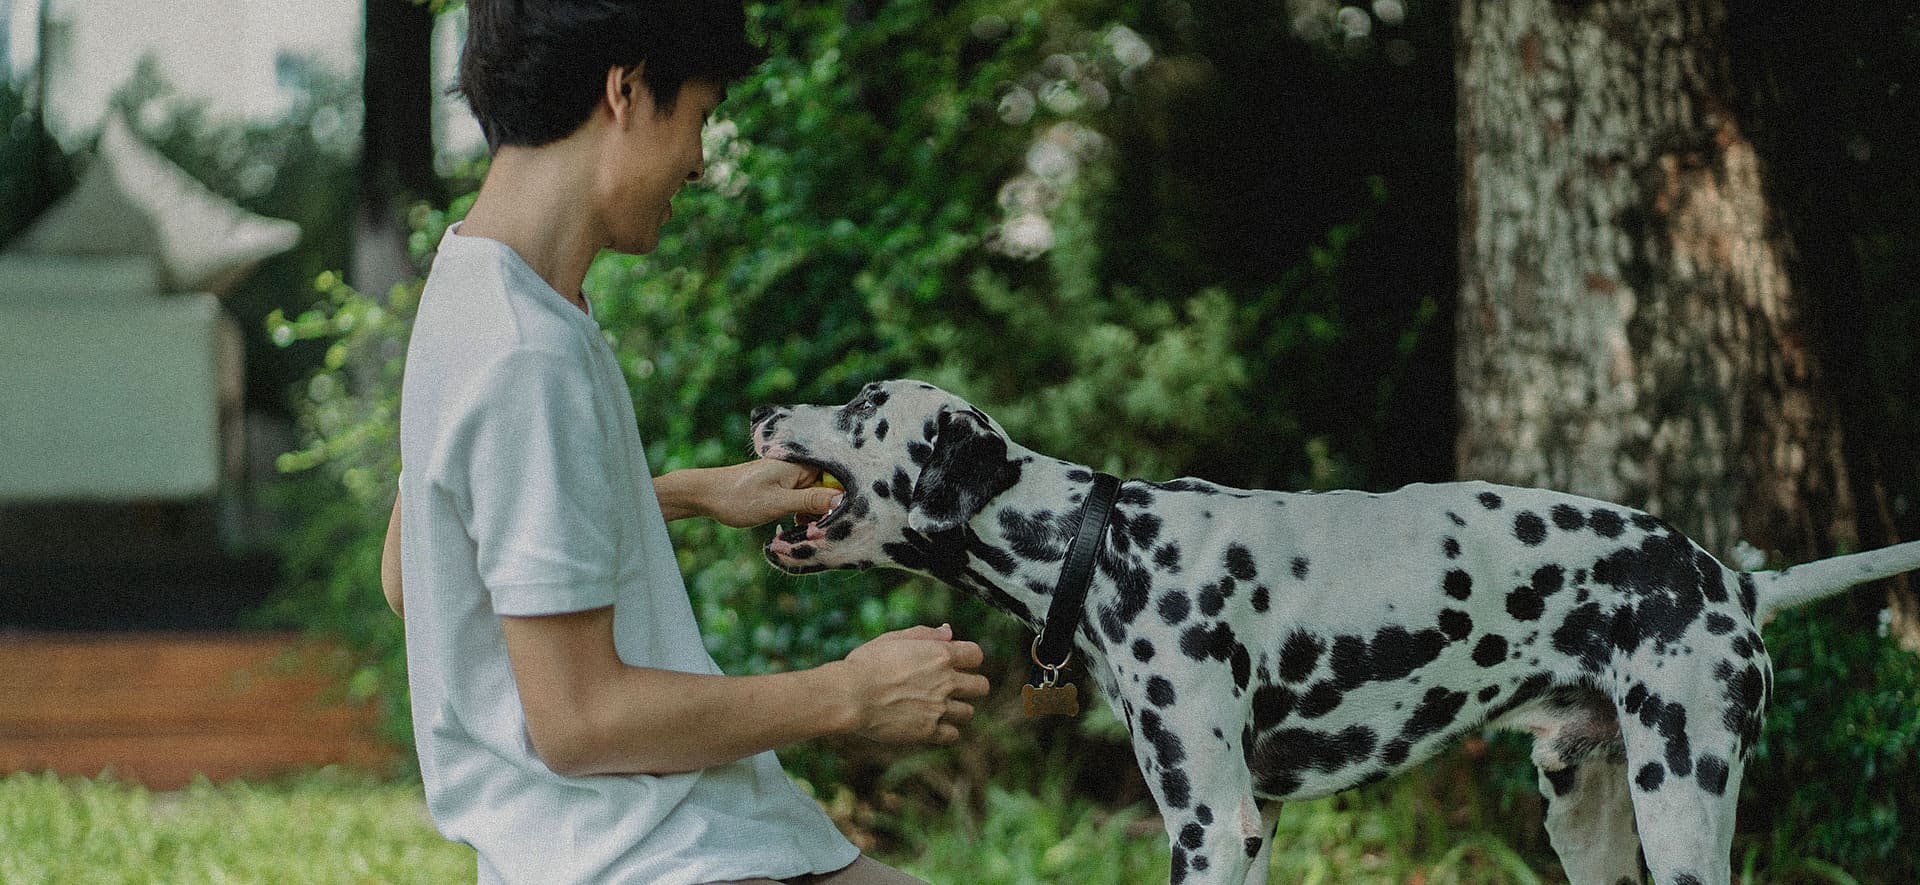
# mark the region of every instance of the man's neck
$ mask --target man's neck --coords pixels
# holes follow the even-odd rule
[[[474,203],[461,226],[461,235],[485,237],[508,245],[555,290],[584,311],[588,310],[580,286],[592,261],[609,242],[604,232],[596,229],[591,212],[583,211],[590,203],[589,186],[577,171],[590,166],[576,155],[583,146],[564,141],[536,149],[503,147],[496,155]]]

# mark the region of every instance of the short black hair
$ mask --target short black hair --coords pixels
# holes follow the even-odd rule
[[[645,64],[642,77],[660,114],[672,112],[682,87],[688,81],[706,81],[724,89],[766,60],[766,54],[748,41],[741,0],[468,0],[468,31],[459,66],[459,81],[448,94],[465,97],[493,153],[505,144],[535,147],[567,137],[588,119],[603,94],[607,69]]]

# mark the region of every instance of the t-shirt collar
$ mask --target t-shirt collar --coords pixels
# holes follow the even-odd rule
[[[449,245],[462,244],[494,251],[500,254],[514,271],[528,278],[529,286],[543,297],[555,299],[570,315],[578,317],[598,329],[598,321],[592,310],[592,302],[582,294],[582,299],[587,305],[587,311],[582,312],[579,307],[552,287],[542,276],[535,271],[517,251],[507,244],[484,236],[459,234],[458,229],[465,223],[463,219],[448,226],[443,235],[441,248],[445,250]]]

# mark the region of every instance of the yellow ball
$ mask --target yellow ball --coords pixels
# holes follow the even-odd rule
[[[838,490],[844,490],[844,486],[838,478],[831,474],[823,471],[819,481],[820,486],[826,487]]]

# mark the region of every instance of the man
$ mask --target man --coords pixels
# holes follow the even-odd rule
[[[494,160],[468,215],[445,233],[422,295],[408,350],[401,408],[402,477],[383,559],[383,583],[396,613],[404,611],[414,727],[429,810],[443,835],[477,849],[480,881],[686,883],[777,880],[845,885],[918,881],[864,857],[784,774],[771,749],[832,732],[858,732],[882,741],[953,741],[987,688],[977,644],[954,640],[946,625],[881,635],[839,661],[803,672],[725,677],[703,647],[666,530],[666,520],[702,514],[742,528],[795,512],[824,513],[834,502],[812,469],[768,460],[650,478],[625,380],[579,286],[601,248],[637,254],[654,250],[678,188],[703,174],[701,127],[730,83],[758,63],[737,1],[472,0],[459,85],[487,136]]]

